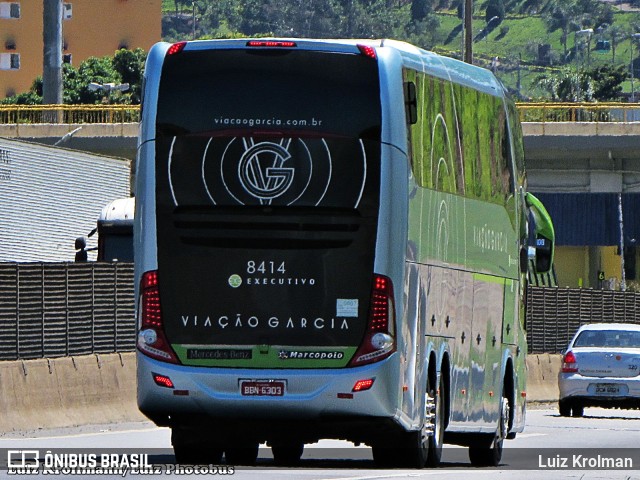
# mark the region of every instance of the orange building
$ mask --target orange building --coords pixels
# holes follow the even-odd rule
[[[116,50],[123,48],[134,49],[139,47],[147,51],[156,42],[161,40],[161,0],[66,0],[63,7],[63,60],[76,66],[89,57],[112,56]],[[43,67],[43,0],[38,0],[0,1],[0,98],[28,91],[37,76],[42,75]]]

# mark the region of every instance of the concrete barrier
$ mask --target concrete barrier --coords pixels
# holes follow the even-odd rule
[[[559,395],[557,380],[562,362],[562,356],[557,354],[535,354],[527,356],[527,400],[535,402],[554,402],[558,401]]]
[[[141,421],[146,418],[138,411],[136,402],[135,353],[130,353],[4,362],[0,364],[0,431],[5,432],[43,428],[54,428],[81,425],[136,421]]]
[[[143,421],[145,417],[138,411],[136,400],[136,366],[135,353],[129,353],[33,360],[0,362],[0,431],[5,432],[76,426],[80,425]],[[558,400],[557,376],[561,363],[561,355],[540,354],[527,356],[528,381],[527,400],[534,402],[554,402]]]

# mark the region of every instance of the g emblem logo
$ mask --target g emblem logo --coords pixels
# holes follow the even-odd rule
[[[287,150],[281,145],[269,142],[262,142],[252,146],[244,152],[238,165],[238,175],[241,183],[247,192],[261,201],[268,202],[281,195],[288,190],[292,183],[294,175],[294,168],[283,168],[284,164],[291,156]]]

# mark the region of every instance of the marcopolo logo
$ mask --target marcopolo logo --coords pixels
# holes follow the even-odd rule
[[[340,360],[344,358],[344,352],[338,351],[291,351],[281,350],[279,353],[279,358],[282,360],[302,359],[319,360]]]
[[[243,282],[242,278],[237,274],[233,274],[229,277],[228,281],[229,285],[233,288],[237,288],[241,286]]]

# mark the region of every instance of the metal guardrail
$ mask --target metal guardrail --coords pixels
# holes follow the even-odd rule
[[[120,123],[137,123],[140,119],[140,105],[0,105],[0,124],[38,124],[47,123],[80,124],[105,123],[109,124]],[[640,121],[640,104],[611,102],[603,103],[585,103],[521,102],[517,104],[521,121],[526,122],[629,122]]]

